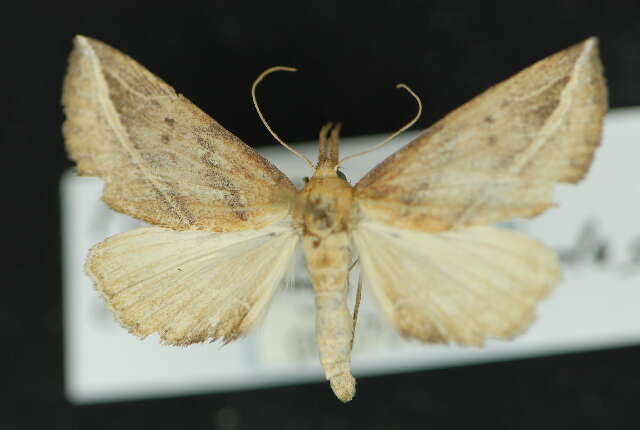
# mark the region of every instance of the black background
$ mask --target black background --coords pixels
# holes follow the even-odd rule
[[[170,2],[28,1],[3,3],[0,10],[0,89],[0,139],[2,146],[2,294],[0,313],[2,391],[0,428],[205,428],[229,430],[267,428],[289,429],[404,428],[637,428],[640,415],[637,404],[640,387],[640,347],[380,377],[360,379],[356,400],[346,405],[339,404],[325,383],[236,393],[89,406],[72,406],[63,395],[58,181],[63,170],[71,166],[65,155],[61,135],[60,89],[72,37],[76,32],[100,39],[135,57],[250,145],[259,146],[273,143],[253,110],[248,92],[252,80],[266,67],[279,64],[300,67],[300,73],[271,75],[260,88],[260,101],[272,126],[288,142],[314,139],[321,124],[329,120],[342,120],[344,136],[394,131],[414,114],[415,104],[405,93],[393,88],[397,82],[407,82],[422,98],[426,111],[417,126],[423,128],[479,92],[533,62],[594,34],[600,37],[612,107],[640,105],[640,5],[639,1],[465,2],[459,1],[383,2],[355,1],[192,1]]]

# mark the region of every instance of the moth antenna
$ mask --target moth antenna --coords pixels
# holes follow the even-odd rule
[[[251,93],[254,106],[262,122],[273,137],[282,145],[287,149],[307,163],[313,171],[314,168],[313,163],[305,156],[288,145],[273,131],[265,119],[258,105],[255,91],[258,84],[268,75],[276,71],[285,71],[294,72],[298,70],[292,67],[280,66],[277,66],[266,69],[257,77],[252,85]]]
[[[418,111],[414,118],[382,142],[367,150],[354,154],[348,156],[343,159],[336,164],[336,170],[346,161],[366,154],[377,150],[385,145],[407,129],[409,128],[418,120],[422,113],[422,104],[421,100],[408,86],[403,83],[396,84],[396,88],[400,88],[404,89],[412,95],[417,102],[418,106]]]

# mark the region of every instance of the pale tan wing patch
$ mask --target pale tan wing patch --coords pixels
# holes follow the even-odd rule
[[[536,305],[560,278],[560,268],[553,251],[534,240],[514,232],[491,227],[476,227],[461,231],[434,233],[414,232],[372,222],[364,222],[354,231],[353,238],[358,251],[366,285],[371,288],[381,309],[403,335],[427,342],[480,346],[488,338],[508,339],[522,332],[532,322]]]
[[[67,148],[81,175],[98,176],[105,182],[103,198],[114,209],[156,225],[176,229],[200,229],[216,231],[231,231],[265,226],[285,216],[296,190],[284,174],[165,83],[129,57],[101,42],[77,35],[64,84],[63,101],[67,118],[63,128]]]
[[[607,109],[607,94],[595,37],[541,61],[490,89],[445,117],[405,147],[389,157],[364,177],[356,186],[355,196],[364,217],[404,228],[433,232],[495,222],[509,218],[534,216],[553,205],[553,185],[558,182],[576,182],[584,176],[600,141],[603,119]]]
[[[114,236],[92,248],[87,261],[86,270],[118,319],[130,332],[142,338],[157,332],[161,339],[168,344],[185,345],[208,340],[223,339],[227,342],[245,334],[263,315],[274,294],[292,268],[292,257],[298,238],[287,219],[262,229],[223,233],[196,231],[176,231],[155,227],[137,229]]]

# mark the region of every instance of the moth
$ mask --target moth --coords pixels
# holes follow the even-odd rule
[[[339,171],[339,127],[323,126],[319,141],[319,158],[312,175],[300,190],[276,167],[134,60],[106,44],[83,36],[76,36],[63,91],[65,145],[80,175],[99,176],[104,182],[102,198],[112,208],[153,225],[113,236],[90,249],[85,269],[121,324],[141,339],[155,332],[166,344],[181,345],[218,340],[229,342],[244,335],[261,319],[278,288],[290,277],[295,247],[301,244],[315,296],[316,337],[322,367],[335,395],[345,403],[355,395],[355,382],[350,369],[353,317],[347,305],[348,272],[357,257],[366,287],[371,290],[382,313],[402,335],[429,343],[450,343],[479,347],[489,338],[511,339],[531,325],[536,305],[560,279],[560,268],[554,252],[532,238],[490,225],[504,220],[534,217],[552,206],[555,183],[577,183],[586,174],[600,140],[608,97],[595,37],[589,39],[538,62],[488,90],[429,127],[413,141],[381,162],[352,187]]]

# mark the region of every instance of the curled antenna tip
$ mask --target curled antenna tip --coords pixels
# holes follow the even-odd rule
[[[418,107],[417,113],[413,119],[390,136],[381,143],[371,148],[371,149],[354,154],[348,156],[344,158],[337,163],[337,167],[341,166],[345,161],[352,159],[376,150],[380,148],[385,145],[393,139],[398,135],[410,127],[418,120],[421,115],[422,111],[422,103],[420,99],[406,84],[402,83],[398,83],[395,88],[400,88],[404,89],[416,100]]]
[[[401,89],[403,89],[410,93],[416,100],[418,103],[420,109],[421,111],[422,105],[421,107],[421,102],[419,98],[409,86],[403,83],[398,83],[396,86],[396,88]]]
[[[293,67],[287,66],[273,66],[263,71],[255,80],[251,88],[255,88],[259,82],[261,82],[265,77],[273,72],[280,71],[285,71],[294,72],[298,71],[298,69]]]
[[[298,69],[294,67],[286,66],[275,66],[266,70],[268,71],[275,71],[279,70],[284,71],[289,71],[296,72]]]
[[[305,156],[289,146],[273,131],[265,119],[258,105],[255,92],[258,84],[268,75],[276,71],[290,71],[294,72],[298,70],[294,67],[284,66],[274,66],[263,71],[255,80],[251,88],[251,94],[254,106],[262,122],[273,137],[283,146],[308,164],[313,171],[314,168],[313,163]]]

